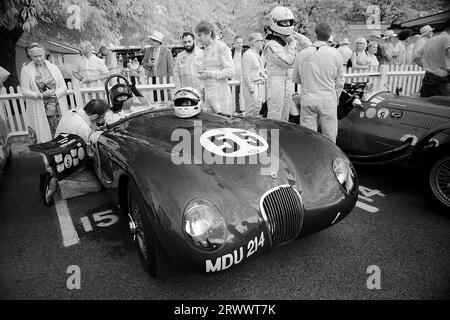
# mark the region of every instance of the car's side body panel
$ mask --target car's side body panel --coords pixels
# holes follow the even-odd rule
[[[377,154],[400,147],[405,140],[412,136],[413,140],[412,147],[416,144],[418,140],[430,130],[444,124],[450,124],[450,106],[442,105],[431,102],[425,99],[421,99],[395,95],[388,93],[381,93],[372,97],[369,101],[363,102],[362,107],[355,107],[346,118],[342,119],[339,124],[339,130],[338,145],[342,147],[345,151],[351,154],[366,155]],[[450,143],[450,136],[449,132],[444,132],[435,136],[438,145]],[[349,142],[349,136],[351,136],[351,142]]]

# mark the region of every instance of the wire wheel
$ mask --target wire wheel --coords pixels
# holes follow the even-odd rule
[[[129,228],[137,247],[140,258],[145,270],[153,277],[158,278],[164,278],[169,276],[176,271],[176,267],[166,253],[156,235],[155,229],[149,219],[150,208],[146,203],[135,183],[130,179],[127,189],[128,201]]]
[[[450,208],[450,157],[444,157],[435,162],[432,166],[430,171],[429,178],[429,182],[432,193],[435,198],[445,207]]]
[[[149,258],[143,224],[140,216],[139,207],[136,201],[135,202],[132,195],[130,206],[130,229],[138,245],[142,255],[144,259],[148,262]]]

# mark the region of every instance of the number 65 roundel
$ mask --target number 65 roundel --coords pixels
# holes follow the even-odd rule
[[[268,144],[265,139],[257,134],[247,130],[235,128],[219,128],[206,131],[200,138],[201,145],[208,151],[214,154],[225,157],[242,157],[259,154],[265,152],[268,148]]]

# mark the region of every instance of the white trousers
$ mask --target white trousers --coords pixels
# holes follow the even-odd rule
[[[267,80],[266,91],[268,111],[267,118],[276,120],[285,121],[289,121],[289,113],[291,109],[293,88],[293,85],[290,77],[284,76],[276,76],[270,75]]]

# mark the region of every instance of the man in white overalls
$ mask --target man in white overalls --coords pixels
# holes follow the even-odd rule
[[[269,16],[270,24],[269,34],[266,38],[267,42],[263,52],[263,59],[267,76],[266,91],[268,110],[267,118],[277,120],[288,121],[290,111],[292,103],[293,84],[291,79],[292,71],[296,56],[296,42],[292,36],[294,32],[294,17],[291,11],[285,7],[276,7],[271,12]]]
[[[205,96],[205,106],[211,108],[216,112],[231,115],[233,114],[230,91],[228,87],[228,80],[234,77],[234,65],[231,53],[231,49],[224,43],[216,39],[216,35],[214,30],[214,26],[208,22],[202,21],[197,26],[195,31],[201,44],[204,48],[203,66],[199,69],[199,79],[204,80]]]
[[[195,42],[195,38],[193,34],[189,32],[184,32],[182,38],[184,44],[185,50],[181,52],[177,55],[174,70],[174,80],[176,87],[176,91],[183,87],[191,87],[196,89],[201,92],[203,89],[203,82],[199,78],[199,70],[203,64],[203,59],[204,51],[196,46]]]

